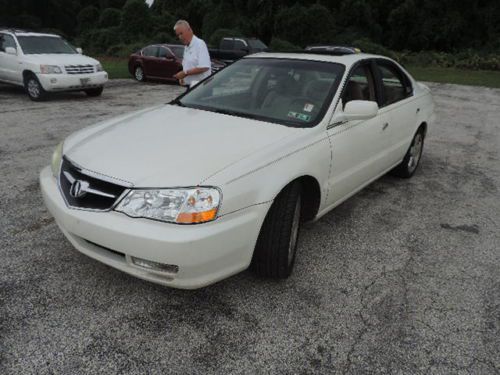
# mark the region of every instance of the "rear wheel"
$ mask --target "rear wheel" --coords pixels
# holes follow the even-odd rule
[[[421,126],[415,135],[409,148],[403,160],[392,172],[396,176],[404,178],[410,178],[415,173],[420,162],[423,150],[424,142],[425,129]]]
[[[143,69],[141,66],[137,66],[134,70],[134,78],[138,81],[142,82],[145,81],[145,77]]]
[[[297,245],[299,236],[300,222],[302,206],[301,191],[301,186],[298,182],[294,182],[286,187],[276,198],[271,207],[265,219],[258,238],[252,261],[252,269],[260,276],[283,279],[288,277],[292,271],[296,256]]]
[[[24,85],[26,91],[30,99],[34,101],[39,101],[43,100],[46,96],[46,92],[43,88],[38,79],[34,74],[30,74],[25,78]]]
[[[97,87],[99,88],[88,89],[83,91],[88,95],[86,96],[93,97],[97,97],[101,95],[102,95],[104,88],[102,87]]]

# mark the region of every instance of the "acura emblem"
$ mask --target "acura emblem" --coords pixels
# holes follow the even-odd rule
[[[87,188],[89,187],[89,183],[87,181],[75,180],[71,185],[69,192],[72,197],[76,198],[80,198],[86,195],[87,193]]]

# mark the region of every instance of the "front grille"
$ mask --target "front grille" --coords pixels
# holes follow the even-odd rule
[[[90,65],[69,65],[65,66],[65,69],[68,74],[83,74],[94,73],[94,66]]]
[[[68,205],[75,208],[94,210],[99,210],[103,211],[111,209],[117,200],[125,191],[126,187],[121,185],[102,180],[87,174],[79,168],[71,163],[68,159],[63,158],[59,179],[61,191]]]

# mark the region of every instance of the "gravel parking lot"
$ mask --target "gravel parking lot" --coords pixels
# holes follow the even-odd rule
[[[173,290],[139,280],[97,262],[77,252],[64,237],[44,207],[38,185],[38,173],[49,161],[56,143],[76,130],[116,115],[170,100],[181,91],[177,86],[118,80],[111,82],[101,98],[88,98],[81,93],[60,94],[43,103],[32,103],[21,89],[0,85],[0,374],[112,374],[116,373],[239,374],[500,374],[500,90],[430,83],[437,105],[437,123],[428,136],[420,169],[410,181],[385,176],[316,222],[303,228],[295,271],[289,280],[278,282],[260,279],[247,271],[205,289],[194,291]]]

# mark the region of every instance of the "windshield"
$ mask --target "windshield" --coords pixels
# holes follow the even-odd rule
[[[209,78],[175,102],[180,105],[281,124],[298,127],[310,127],[316,125],[323,117],[337,89],[345,69],[343,65],[335,63],[289,59],[259,58],[247,58],[238,61]]]
[[[256,49],[266,49],[268,48],[263,42],[258,39],[248,39],[247,41],[251,48]]]
[[[67,42],[63,39],[59,37],[41,36],[17,36],[18,40],[24,54],[77,54],[77,51]]]

